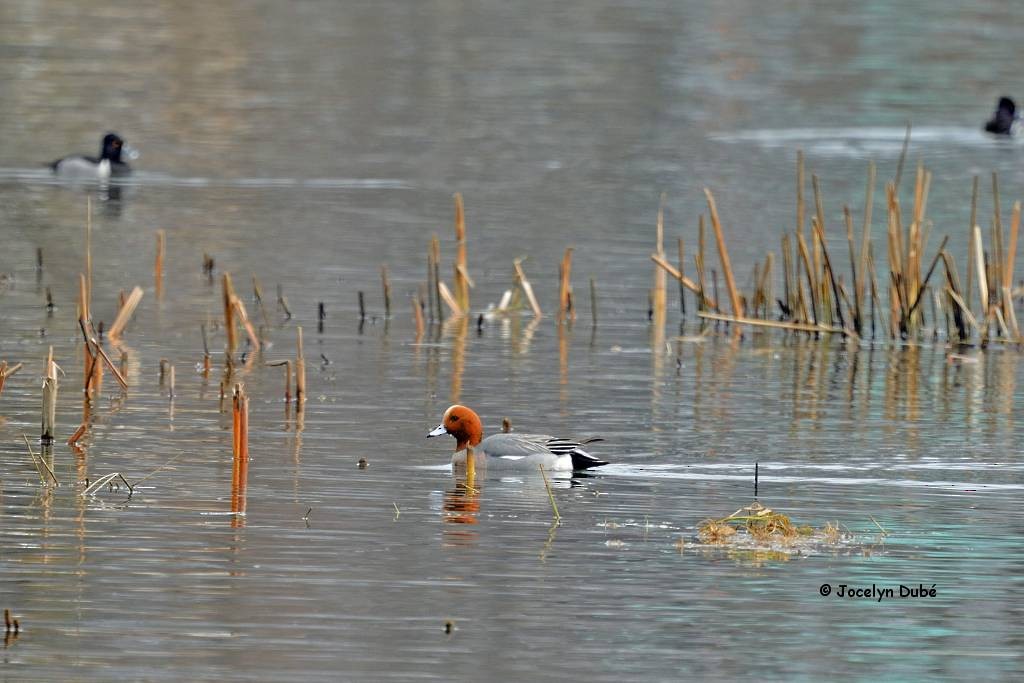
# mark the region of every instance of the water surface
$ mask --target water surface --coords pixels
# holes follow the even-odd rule
[[[682,328],[673,288],[666,343],[652,342],[646,304],[658,197],[666,191],[667,235],[694,244],[704,185],[715,190],[741,280],[794,222],[794,158],[798,146],[822,181],[830,233],[840,237],[842,204],[861,207],[867,160],[892,177],[908,118],[915,124],[909,162],[922,158],[935,173],[928,206],[935,229],[963,259],[972,177],[998,170],[1007,204],[1022,186],[1021,149],[977,132],[997,96],[1017,81],[1009,53],[1021,10],[1004,6],[820,9],[812,3],[705,5],[698,3],[275,3],[73,4],[24,0],[0,6],[0,359],[26,363],[0,396],[0,604],[20,617],[24,630],[3,649],[4,680],[132,679],[155,680],[539,680],[816,679],[824,671],[847,678],[1016,678],[1023,667],[1020,499],[1023,484],[1015,394],[1023,372],[1015,348],[966,349],[950,360],[943,339],[894,348],[702,327],[691,316]],[[507,416],[516,429],[605,438],[593,451],[613,465],[553,485],[563,523],[555,528],[544,483],[533,474],[482,477],[470,491],[445,466],[451,444],[423,438],[454,400],[473,405],[493,432]],[[570,326],[519,319],[432,327],[416,341],[409,298],[425,278],[426,245],[439,234],[450,277],[454,191],[466,199],[474,314],[501,297],[519,255],[548,313],[557,306],[557,263],[570,245],[580,317]],[[62,443],[81,420],[82,346],[75,313],[88,196],[92,198],[93,318],[111,323],[120,291],[140,284],[147,293],[123,340],[129,356],[127,396],[107,377],[81,450]],[[217,397],[224,364],[220,288],[200,272],[204,252],[228,272],[271,345],[234,374],[251,395],[251,454],[245,515],[232,514],[231,424]],[[760,463],[760,501],[817,527],[837,520],[854,535],[847,542],[785,557],[692,547],[696,524],[750,503],[754,462]],[[116,129],[144,153],[131,180],[109,189],[54,183],[44,163],[71,151],[90,152],[106,129]],[[42,362],[51,344],[64,371],[53,463],[61,488],[43,489],[20,436],[37,436]],[[310,395],[301,421],[285,410],[282,372],[263,363],[293,356],[297,325],[304,327]],[[875,600],[820,596],[822,585],[936,586],[934,598]],[[155,230],[167,230],[165,294],[158,301],[151,284]],[[81,497],[82,482],[118,471],[138,486]],[[378,268],[391,272],[394,312],[384,320]],[[209,328],[215,372],[203,378],[201,324]],[[157,380],[161,358],[176,365],[176,396]],[[265,322],[251,298],[251,275],[258,276],[268,305]],[[599,325],[591,329],[587,282],[597,280]],[[294,313],[288,321],[273,302],[279,284]],[[370,317],[360,326],[356,296],[365,294]]]

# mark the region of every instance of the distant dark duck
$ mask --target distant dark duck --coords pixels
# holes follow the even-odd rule
[[[120,136],[114,133],[107,133],[102,139],[99,158],[82,155],[70,155],[54,161],[51,165],[53,171],[57,176],[72,178],[90,178],[103,179],[111,177],[125,176],[131,173],[131,168],[123,159],[124,155],[134,159],[134,151],[129,148]]]
[[[998,100],[997,107],[991,118],[985,125],[985,131],[991,133],[999,135],[1011,135],[1013,132],[1013,125],[1018,117],[1014,101],[1011,98],[1003,96]]]

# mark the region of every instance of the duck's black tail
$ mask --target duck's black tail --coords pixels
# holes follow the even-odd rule
[[[567,439],[556,438],[549,441],[547,445],[550,450],[555,453],[568,453],[571,457],[574,470],[581,470],[609,464],[608,462],[599,459],[586,452],[582,447],[583,445],[604,440],[600,438],[591,438],[579,442]]]

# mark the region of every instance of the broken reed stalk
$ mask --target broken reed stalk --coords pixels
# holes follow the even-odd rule
[[[293,368],[293,364],[291,360],[280,360],[282,361],[268,362],[266,365],[270,367],[284,366],[285,370],[285,389],[284,391],[286,403],[290,402],[291,398]]]
[[[9,367],[8,362],[5,360],[0,362],[0,393],[1,395],[7,378],[15,374],[24,366],[21,362],[13,366]]]
[[[517,258],[513,260],[513,264],[515,275],[515,282],[522,290],[527,299],[533,313],[536,318],[542,317],[542,312],[533,290],[532,286],[526,277],[521,265],[523,259]]]
[[[113,323],[108,331],[108,336],[112,342],[116,342],[119,338],[134,312],[143,297],[144,293],[141,287],[135,286],[125,300],[124,304],[120,307]]]
[[[155,294],[158,299],[162,298],[163,288],[164,262],[166,243],[166,237],[165,230],[161,229],[156,231],[156,253],[154,269],[154,274]]]
[[[440,278],[440,241],[437,234],[433,234],[431,239],[430,248],[430,260],[432,268],[432,273],[433,291],[435,311],[432,316],[436,315],[436,320],[441,323],[444,318],[442,304],[442,299],[440,289],[443,283]]]
[[[455,208],[455,216],[454,223],[457,246],[456,257],[454,268],[454,297],[460,311],[464,314],[468,314],[470,309],[470,300],[469,291],[471,284],[468,274],[466,236],[466,232],[463,199],[461,193],[456,192],[454,196]]]
[[[385,313],[385,319],[390,318],[391,312],[391,288],[388,276],[387,264],[382,264],[381,269],[381,274]]]
[[[818,314],[818,303],[817,286],[814,269],[811,267],[809,251],[802,233],[797,233],[798,250],[803,266],[803,270],[806,275],[811,301],[811,313],[814,324],[818,325],[819,321]]]
[[[989,294],[985,261],[983,248],[982,235],[980,226],[974,225],[974,237],[973,244],[974,248],[975,268],[977,275],[979,296],[981,307],[981,317],[987,317],[989,306]]]
[[[285,314],[286,320],[290,320],[292,317],[292,313],[290,310],[287,299],[284,295],[283,290],[283,286],[279,283],[277,286],[277,300],[278,306],[282,309]]]
[[[415,336],[417,340],[423,336],[425,325],[424,317],[422,308],[422,303],[418,295],[412,295],[410,299],[413,310],[413,316],[415,327]]]
[[[708,205],[713,229],[714,229],[721,263],[729,292],[733,314],[737,318],[744,318],[744,313],[734,277],[725,241],[714,198],[709,188],[704,188],[704,192]]]
[[[359,317],[361,322],[365,321],[366,316],[365,305],[365,297],[363,291],[359,290],[357,293],[359,313]]]
[[[253,299],[260,313],[263,324],[265,327],[269,327],[269,320],[263,300],[262,290],[259,282],[254,272],[251,276],[251,280],[253,289]]]
[[[1002,302],[1006,319],[1013,321],[1016,334],[1019,338],[1019,331],[1016,327],[1016,317],[1013,304],[1012,293],[1012,288],[1019,228],[1021,217],[1021,204],[1018,200],[1013,206],[1011,217],[1010,234],[1005,257],[1005,264],[1003,268],[1003,280],[1001,284],[1003,293]]]
[[[203,361],[203,376],[208,377],[211,367],[211,359],[205,323],[200,325],[204,352]]]
[[[839,322],[839,327],[846,329],[845,319],[843,315],[840,296],[831,262],[825,241],[824,230],[819,217],[812,220],[812,226],[816,231],[821,248],[821,252],[824,260],[824,268],[826,269],[830,282],[835,304],[835,309]]]
[[[451,310],[451,312],[454,317],[458,317],[464,315],[464,312],[453,295],[444,282],[440,281],[438,283],[438,293],[441,299]]]
[[[654,311],[655,320],[664,323],[667,304],[667,279],[666,272],[661,268],[655,266],[653,275],[652,292],[652,307]],[[664,248],[664,209],[667,195],[663,192],[660,197],[656,223],[655,253],[664,260],[666,256]]]
[[[571,273],[572,257],[573,247],[568,247],[565,251],[559,268],[560,280],[559,292],[560,296],[559,320],[563,320],[567,319],[574,320],[575,316],[571,299]]]
[[[894,188],[898,190],[900,183],[904,164],[908,150],[911,137],[911,121],[907,121],[906,131],[899,158],[895,175],[892,184]]]
[[[697,281],[699,286],[698,301],[698,310],[706,310],[708,306],[706,294],[707,289],[705,285],[706,281],[704,263],[705,265],[706,239],[705,220],[703,214],[699,214],[698,221],[698,251],[694,256],[694,260],[697,273]],[[710,308],[716,308],[714,305]]]
[[[677,238],[678,256],[678,266],[680,274],[684,276],[685,258],[684,241],[682,237]],[[686,314],[685,287],[681,281],[679,282],[680,312],[684,317]]]
[[[732,322],[756,326],[768,327],[806,332],[820,332],[850,336],[855,336],[851,331],[840,327],[819,324],[815,325],[805,323],[749,318],[738,318],[729,315],[706,312],[698,312],[698,317],[720,321]]]
[[[651,260],[667,273],[679,281],[680,285],[688,289],[698,296],[698,298],[703,300],[707,307],[714,309],[718,308],[717,303],[710,297],[703,295],[703,287],[684,275],[665,259],[655,254],[651,254]]]
[[[797,153],[796,204],[796,234],[802,235],[805,221],[805,212],[804,189],[805,184],[804,155],[802,150],[798,148]]]
[[[297,326],[297,352],[295,366],[296,402],[300,410],[306,399],[306,374],[303,341],[302,326]]]
[[[235,310],[234,301],[236,297],[232,282],[231,277],[229,272],[224,272],[222,278],[222,288],[224,315],[226,336],[226,352],[229,357],[235,353],[237,346],[236,328],[234,317]]]
[[[598,323],[597,302],[596,286],[595,279],[591,277],[589,280],[590,303],[592,322],[592,327],[596,328]]]
[[[42,390],[42,404],[41,443],[50,444],[54,441],[56,405],[59,386],[57,375],[58,367],[53,358],[53,347],[50,345],[45,367],[45,375]]]
[[[85,304],[84,315],[86,319],[90,319],[89,312],[91,305],[92,279],[91,235],[92,215],[92,208],[91,195],[87,195],[87,210],[85,234],[85,294],[84,298]]]
[[[238,296],[232,296],[232,303],[236,317],[241,323],[246,332],[248,339],[253,350],[258,351],[261,347],[261,342],[257,334],[254,326],[250,320],[243,302]]]
[[[876,176],[876,168],[874,162],[869,162],[868,169],[868,175],[865,193],[864,218],[858,272],[860,276],[855,285],[857,292],[855,298],[862,302],[864,301],[867,287],[866,276],[868,268],[873,201],[873,195]]]
[[[427,249],[427,283],[426,287],[427,291],[427,317],[432,323],[435,319],[436,305],[435,300],[437,296],[437,287],[435,279],[436,270],[434,262],[433,239]]]
[[[241,383],[237,383],[234,388],[233,397],[233,456],[237,459],[248,459],[248,398]]]

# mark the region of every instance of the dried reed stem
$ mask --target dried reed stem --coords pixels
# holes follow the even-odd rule
[[[515,274],[515,281],[523,291],[532,310],[535,317],[539,318],[542,316],[542,312],[533,290],[531,283],[528,281],[522,268],[522,259],[517,258],[513,260],[513,266]]]
[[[559,524],[561,519],[546,472],[542,464],[538,464],[552,508],[554,520],[556,525]]]
[[[451,309],[451,313],[456,317],[462,316],[464,313],[453,295],[444,282],[440,281],[438,283],[438,293],[441,299]]]
[[[381,276],[384,301],[385,314],[385,318],[390,318],[391,312],[391,288],[388,276],[387,264],[382,264],[381,269]]]
[[[285,396],[285,403],[290,402],[291,398],[292,377],[293,371],[293,364],[291,360],[282,360],[280,361],[270,362],[265,365],[272,367],[284,366],[285,370],[285,388],[284,392]]]
[[[123,331],[141,300],[143,297],[144,293],[141,287],[135,286],[125,300],[124,304],[120,308],[108,332],[109,338],[115,342],[119,339]]]
[[[295,365],[296,387],[296,404],[301,407],[306,399],[306,374],[304,353],[302,328],[298,325],[297,330],[297,353]]]
[[[724,321],[734,323],[807,332],[820,332],[840,334],[853,337],[857,336],[849,330],[843,328],[825,325],[815,325],[784,321],[757,319],[743,317],[739,318],[723,314],[704,312],[698,312],[698,317],[714,320]]]
[[[261,343],[254,326],[250,320],[243,302],[239,297],[232,295],[232,305],[237,318],[241,323],[247,334],[248,338],[253,350],[258,351],[261,347]]]
[[[469,294],[470,282],[468,278],[466,232],[463,199],[461,193],[456,192],[454,196],[455,206],[455,232],[457,245],[456,258],[454,269],[454,297],[458,305],[458,309],[464,314],[468,314],[470,309],[470,299]]]
[[[598,323],[597,302],[596,284],[595,279],[591,277],[589,280],[590,303],[592,322],[592,327],[596,328]]]
[[[411,303],[413,310],[413,315],[415,327],[415,336],[418,341],[422,337],[425,329],[424,314],[423,316],[422,304],[418,295],[411,297]]]
[[[7,378],[17,373],[23,366],[22,362],[10,367],[9,368],[7,360],[5,360],[0,362],[0,393],[1,395]]]
[[[691,279],[685,276],[663,257],[655,253],[650,256],[651,260],[667,273],[677,280],[684,287],[695,293],[698,297],[702,296],[702,288],[698,283],[694,283]],[[711,308],[718,308],[717,303],[709,297],[703,296],[705,303]]]
[[[720,260],[724,273],[729,293],[734,317],[742,318],[744,314],[738,290],[736,286],[728,253],[714,198],[710,190],[704,187],[704,193],[707,201],[718,248]]]
[[[442,305],[442,300],[440,289],[443,283],[440,278],[440,241],[437,235],[433,234],[431,239],[430,250],[430,260],[432,276],[433,288],[432,287],[434,305],[436,309],[432,316],[436,315],[436,320],[440,322],[444,320]]]
[[[156,253],[154,269],[155,294],[158,299],[162,297],[163,289],[164,262],[166,243],[166,237],[165,230],[160,229],[156,231]]]
[[[797,149],[797,156],[796,200],[797,201],[796,212],[796,232],[798,235],[802,234],[805,220],[805,211],[804,188],[805,183],[804,156],[802,149]]]
[[[226,352],[230,356],[235,353],[237,346],[236,330],[234,316],[235,311],[234,300],[237,298],[235,292],[229,272],[225,272],[222,277],[222,287],[225,329],[227,337],[227,343]]]
[[[575,319],[575,312],[571,304],[571,273],[572,257],[573,247],[568,247],[565,251],[559,269],[560,278],[559,297],[560,302],[559,313],[559,319],[563,320],[567,318],[571,319]]]
[[[977,274],[982,316],[987,316],[989,308],[989,294],[985,263],[981,230],[980,226],[974,226],[974,241],[973,241],[975,264],[975,269]]]
[[[57,397],[59,388],[58,375],[58,367],[53,358],[53,347],[50,345],[45,366],[45,375],[42,390],[41,442],[48,445],[54,441],[55,431],[55,420]]]

